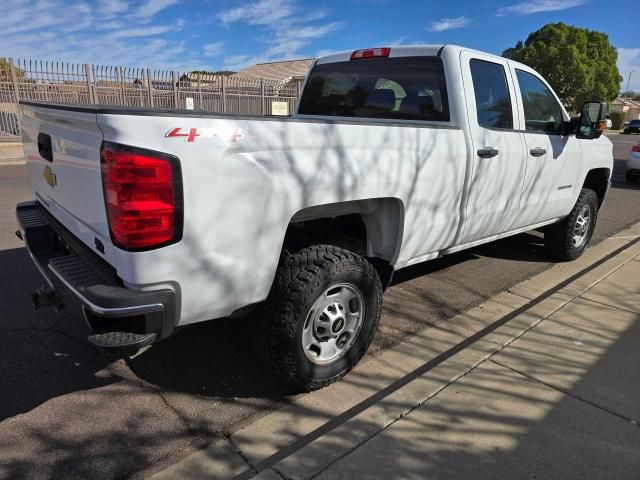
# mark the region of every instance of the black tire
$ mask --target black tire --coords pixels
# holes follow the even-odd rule
[[[279,266],[260,321],[259,334],[259,344],[277,377],[297,391],[312,391],[331,384],[345,375],[361,360],[371,343],[379,323],[382,301],[382,288],[380,280],[374,266],[360,255],[339,247],[328,245],[318,245],[305,248],[295,253],[283,253]],[[351,345],[340,358],[326,365],[319,365],[310,361],[302,346],[303,330],[311,309],[317,299],[333,286],[340,283],[354,285],[361,291],[364,304],[364,310],[360,328]]]
[[[583,188],[572,211],[565,219],[558,223],[550,226],[545,231],[544,238],[545,246],[552,256],[559,260],[564,261],[574,260],[580,257],[590,242],[596,223],[599,203],[597,195],[594,190]],[[588,208],[590,221],[588,225],[584,241],[580,244],[576,246],[574,243],[574,230],[577,224],[578,219],[584,208]]]
[[[631,171],[627,171],[625,174],[625,176],[626,182],[631,183],[637,183],[637,181],[638,177],[632,175]]]

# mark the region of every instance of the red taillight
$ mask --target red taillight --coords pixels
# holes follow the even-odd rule
[[[633,152],[640,152],[640,144],[633,146],[632,149]]]
[[[377,58],[381,58],[388,57],[391,49],[387,47],[382,48],[377,48],[358,50],[352,52],[350,59],[353,60],[360,59]]]
[[[111,237],[114,245],[126,250],[141,250],[176,242],[180,234],[179,222],[181,222],[181,204],[177,190],[179,167],[176,159],[168,155],[104,142],[101,151],[101,166],[104,195]]]

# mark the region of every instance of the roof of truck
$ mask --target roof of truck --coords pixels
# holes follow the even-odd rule
[[[424,45],[390,46],[390,53],[389,57],[410,56],[432,56],[437,55],[446,46],[441,44],[439,45]],[[349,61],[354,50],[351,50],[320,57],[317,61],[318,64]],[[372,48],[378,48],[381,46],[369,47]]]
[[[426,56],[439,56],[445,48],[449,51],[451,50],[458,51],[466,51],[488,56],[499,58],[503,57],[489,53],[453,44],[444,44],[428,45],[405,45],[389,46],[390,50],[389,57]],[[321,57],[317,60],[318,64],[337,62],[349,61],[354,50],[350,50]],[[521,65],[520,63],[509,60],[512,64]],[[370,47],[373,48],[383,48],[383,46]]]

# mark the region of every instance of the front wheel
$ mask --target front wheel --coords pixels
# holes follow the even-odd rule
[[[583,188],[573,209],[565,219],[558,223],[550,226],[545,230],[544,239],[545,245],[549,252],[556,258],[563,261],[573,260],[581,256],[591,239],[596,223],[599,203],[597,195],[594,190]]]
[[[640,179],[640,175],[639,177],[638,172],[635,172],[635,176],[632,172],[633,171],[627,171],[625,174],[625,176],[626,182],[631,183],[638,183],[638,180]]]
[[[260,342],[275,374],[286,383],[301,391],[309,391],[321,388],[341,378],[357,364],[366,352],[376,331],[380,316],[382,301],[382,286],[375,268],[365,258],[351,251],[331,245],[315,245],[293,253],[284,252],[260,322]]]

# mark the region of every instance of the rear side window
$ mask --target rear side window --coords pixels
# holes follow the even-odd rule
[[[517,77],[523,102],[523,107],[525,119],[525,127],[527,131],[541,132],[546,133],[560,133],[563,120],[562,110],[558,102],[551,91],[539,78],[525,71],[516,70]]]
[[[477,116],[478,124],[485,127],[494,128],[513,129],[513,121],[512,106],[505,73],[504,67],[499,64],[473,58],[470,62],[470,67],[473,84],[476,103]]]
[[[316,65],[311,71],[301,98],[298,113],[307,115],[397,119],[448,122],[450,118],[444,71],[441,59],[437,57],[400,57],[357,60]]]

